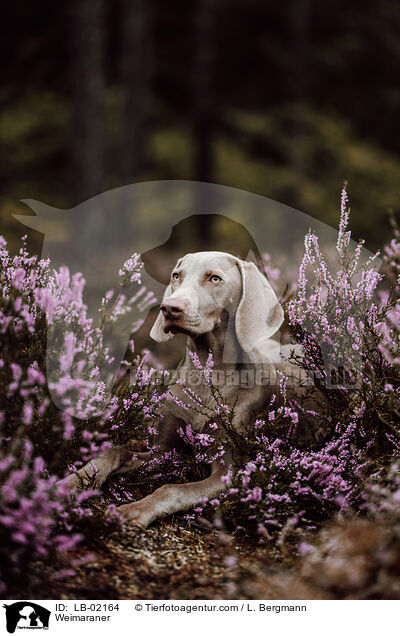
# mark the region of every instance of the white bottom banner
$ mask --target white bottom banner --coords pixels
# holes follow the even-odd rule
[[[326,636],[338,634],[338,629],[346,635],[361,629],[364,636],[377,634],[383,628],[397,624],[400,601],[270,601],[266,600],[184,601],[148,601],[124,600],[120,601],[40,600],[12,601],[2,602],[1,634],[11,633],[22,636],[21,630],[45,630],[50,635],[65,634],[73,629],[75,634],[111,634],[119,635],[160,631],[160,633],[173,632],[175,636],[204,634],[205,629],[211,636],[217,630],[229,630],[229,636],[243,635],[243,630],[249,629],[273,630],[281,634],[290,629],[296,634]]]

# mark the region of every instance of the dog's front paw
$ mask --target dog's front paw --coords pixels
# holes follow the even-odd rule
[[[79,487],[79,480],[77,476],[78,475],[74,473],[69,475],[65,478],[57,481],[56,486],[68,491],[71,493],[73,493],[77,491]]]
[[[151,508],[148,503],[143,500],[139,500],[139,501],[132,503],[127,504],[117,507],[116,510],[123,518],[127,522],[145,528],[150,524],[153,519],[153,514]]]

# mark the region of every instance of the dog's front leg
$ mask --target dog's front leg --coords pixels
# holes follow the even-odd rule
[[[134,453],[123,447],[112,447],[96,458],[88,462],[85,466],[75,473],[70,474],[65,478],[56,483],[66,485],[72,491],[76,491],[81,485],[84,489],[89,487],[100,488],[111,474],[119,474],[139,467],[145,461],[150,458],[152,452],[138,453]],[[137,456],[136,460],[132,461],[132,454]]]
[[[159,488],[153,493],[138,501],[133,503],[123,505],[117,508],[118,512],[128,521],[146,527],[153,521],[161,515],[170,514],[185,510],[199,503],[202,498],[213,498],[226,489],[229,484],[229,479],[222,480],[223,477],[228,475],[228,469],[217,462],[212,464],[211,475],[206,479],[196,482],[180,484],[167,484]]]

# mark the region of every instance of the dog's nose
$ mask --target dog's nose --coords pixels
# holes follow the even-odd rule
[[[172,300],[170,301],[165,301],[161,304],[160,308],[165,318],[179,319],[183,315],[184,309],[183,303],[179,302],[176,300]]]

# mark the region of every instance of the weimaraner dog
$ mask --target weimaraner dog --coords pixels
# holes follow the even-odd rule
[[[196,370],[190,351],[196,353],[203,367],[211,350],[214,364],[213,371],[234,370],[245,364],[248,369],[267,368],[270,376],[285,366],[280,357],[279,343],[271,339],[281,326],[284,317],[282,308],[272,288],[266,278],[252,262],[246,262],[225,252],[193,252],[180,259],[173,270],[160,307],[160,311],[150,333],[151,337],[159,343],[172,339],[176,333],[186,333],[188,342],[186,356],[178,367],[180,374]],[[211,475],[205,479],[194,483],[166,484],[141,500],[116,508],[127,521],[146,527],[159,516],[185,510],[197,504],[203,498],[214,498],[229,485],[231,458],[224,456],[225,463],[215,462],[211,464]],[[182,384],[176,383],[169,386],[170,397],[163,403],[159,437],[159,444],[162,450],[170,450],[183,445],[178,430],[190,424],[194,432],[201,432],[210,418],[196,410],[184,407],[191,404]],[[279,382],[275,374],[269,383],[262,382],[251,387],[228,383],[218,387],[224,403],[231,407],[235,402],[233,424],[240,431],[265,404]],[[92,475],[95,487],[100,487],[109,476],[137,467],[150,458],[151,453],[138,453],[137,460],[132,462],[132,452],[122,447],[113,447],[64,480],[74,490],[82,478]],[[216,409],[208,384],[204,379],[192,389],[205,406]]]

